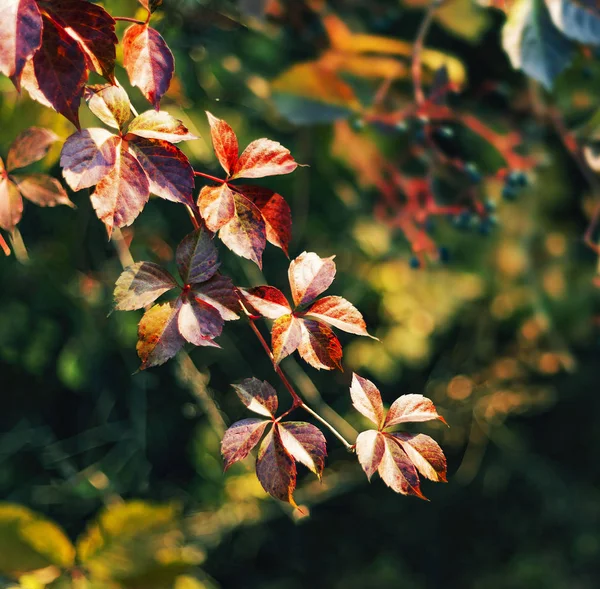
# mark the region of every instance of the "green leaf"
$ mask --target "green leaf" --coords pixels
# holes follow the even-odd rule
[[[57,525],[23,506],[3,502],[0,506],[0,574],[16,578],[26,573],[51,566],[62,568],[70,567],[74,564],[75,549],[63,530]]]
[[[510,13],[503,30],[502,39],[503,46],[514,68],[522,70],[529,76],[543,84],[547,89],[551,89],[555,78],[570,64],[573,51],[573,45],[554,25],[547,8],[542,0],[518,0],[511,9]]]

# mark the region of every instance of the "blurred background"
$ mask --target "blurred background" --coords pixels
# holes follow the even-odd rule
[[[243,145],[263,135],[283,143],[306,168],[264,183],[284,194],[293,211],[292,258],[305,250],[338,257],[335,292],[353,301],[380,342],[343,335],[345,372],[321,373],[290,357],[281,366],[308,402],[341,427],[350,439],[368,425],[351,407],[348,389],[352,370],[377,382],[388,405],[400,394],[412,392],[430,396],[451,427],[423,425],[447,452],[448,485],[422,484],[430,503],[393,494],[376,476],[369,485],[356,460],[328,434],[329,456],[322,484],[302,471],[296,498],[309,514],[302,518],[266,495],[253,475],[251,459],[223,474],[219,448],[222,428],[246,415],[229,384],[253,375],[284,391],[244,320],[228,324],[220,340],[223,350],[196,348],[158,368],[137,374],[137,313],[111,313],[112,287],[121,270],[118,254],[92,210],[85,190],[71,196],[78,209],[27,207],[20,228],[30,261],[21,264],[14,256],[0,259],[0,499],[0,565],[3,587],[184,589],[241,587],[250,589],[353,588],[593,589],[600,584],[600,394],[600,311],[596,255],[582,243],[592,205],[590,188],[554,131],[533,112],[528,95],[541,92],[512,70],[499,42],[503,15],[465,0],[449,0],[435,18],[425,46],[442,53],[422,58],[432,74],[443,62],[464,91],[453,103],[499,131],[521,130],[524,150],[539,163],[517,198],[502,198],[503,185],[492,173],[501,165],[497,150],[457,130],[446,147],[490,175],[482,184],[486,206],[495,209],[493,227],[441,216],[424,227],[438,254],[416,262],[405,232],[376,218],[377,176],[385,164],[400,167],[414,137],[412,128],[367,124],[361,114],[387,79],[390,110],[412,104],[409,55],[423,16],[424,0],[238,0],[166,0],[152,20],[175,53],[177,75],[162,105],[202,138],[183,146],[196,168],[217,174],[204,110],[229,121]],[[126,235],[134,258],[174,266],[173,248],[190,229],[184,209],[154,198]],[[17,94],[7,78],[0,79],[0,153],[4,156],[15,135],[33,124],[50,128],[65,139],[73,130],[62,117]],[[559,108],[568,122],[594,110],[600,90],[600,61],[583,54],[543,101]],[[265,252],[264,273],[220,247],[225,269],[239,285],[272,284],[287,291],[287,259],[270,245]],[[357,58],[332,47],[331,26],[371,35],[382,49]],[[135,16],[137,2],[109,0],[103,3],[112,15]],[[59,144],[38,167],[60,178]],[[82,126],[101,126],[83,106]],[[147,108],[138,90],[129,93],[138,110]],[[71,568],[75,543],[81,567]],[[116,76],[126,85],[123,69]]]

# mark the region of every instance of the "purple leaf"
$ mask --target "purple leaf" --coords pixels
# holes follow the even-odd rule
[[[258,443],[270,421],[257,418],[248,418],[232,424],[226,431],[221,442],[221,452],[225,462],[224,470],[230,469],[231,465],[246,458],[252,450]]]
[[[178,285],[170,274],[159,265],[149,262],[139,262],[126,268],[117,280],[114,291],[115,309],[123,311],[139,309],[147,306],[152,303],[161,295]]]
[[[261,381],[254,377],[245,380],[238,384],[232,385],[244,405],[250,410],[261,415],[269,417],[273,417],[277,411],[278,405],[278,399],[275,389],[266,381]]]

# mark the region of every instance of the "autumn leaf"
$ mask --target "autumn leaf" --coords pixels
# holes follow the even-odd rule
[[[324,435],[318,428],[311,424],[305,422],[295,421],[279,422],[279,431],[282,443],[293,459],[305,466],[320,478],[321,478],[324,467],[325,458],[327,454],[326,449],[326,441]]]
[[[49,130],[37,127],[30,127],[19,134],[15,139],[9,149],[7,156],[6,168],[9,172],[15,169],[24,167],[41,159],[46,156],[50,148],[59,138],[55,133]]]
[[[21,218],[23,210],[23,202],[19,191],[14,183],[4,176],[0,176],[0,228],[11,232],[19,222]]]
[[[360,313],[350,302],[343,298],[338,296],[327,296],[313,303],[306,311],[307,316],[312,317],[348,333],[370,337],[367,331],[365,321]]]
[[[423,434],[391,433],[384,430],[391,426],[406,422],[421,422],[434,419],[445,421],[437,412],[432,402],[421,395],[404,395],[395,400],[386,416],[379,389],[370,381],[354,373],[350,390],[353,406],[377,426],[377,430],[368,430],[359,434],[356,443],[356,451],[359,462],[369,480],[377,470],[385,483],[398,493],[426,498],[421,493],[418,473],[432,481],[446,482],[446,459],[440,446],[431,438]]]
[[[239,421],[233,424],[226,430],[221,443],[221,452],[225,462],[224,471],[228,470],[234,463],[245,459],[259,442],[266,428],[270,421],[256,418],[248,418]]]
[[[311,302],[318,296],[328,289],[335,277],[336,269],[334,261],[334,256],[324,259],[312,252],[304,252],[290,263],[288,274],[293,300],[296,306],[303,305]]]
[[[278,364],[283,359],[291,354],[299,347],[302,342],[302,321],[298,319],[291,314],[287,314],[281,316],[274,321],[271,331],[272,343],[272,349],[274,361]]]
[[[211,305],[201,300],[196,299],[188,295],[182,298],[183,302],[178,317],[178,329],[182,336],[189,342],[197,346],[204,346],[220,335],[222,331],[224,321],[217,309]]]
[[[142,362],[141,369],[161,365],[174,356],[183,346],[185,341],[178,328],[178,314],[181,307],[181,299],[155,305],[146,312],[139,323],[138,334],[137,352]]]
[[[58,180],[46,174],[30,174],[28,175],[12,175],[11,179],[24,197],[38,206],[47,207],[53,207],[59,205],[65,205],[74,208],[75,206],[69,198],[65,190]]]
[[[206,281],[216,273],[219,267],[218,256],[217,250],[212,240],[206,231],[197,230],[192,233],[188,234],[180,243],[177,249],[176,256],[177,263],[180,275],[185,284],[198,284]]]
[[[274,425],[260,445],[256,467],[256,474],[265,491],[275,498],[291,504],[297,508],[293,495],[296,485],[296,466],[293,458],[285,448],[281,439],[278,426]]]
[[[198,137],[192,134],[182,122],[165,111],[153,111],[149,110],[135,117],[128,127],[128,132],[148,139],[157,139],[167,141],[171,143],[198,139]]]
[[[239,318],[240,307],[238,297],[236,296],[233,284],[230,278],[223,275],[217,274],[206,282],[199,284],[191,284],[191,291],[196,298],[208,303],[217,309],[225,321],[235,320]]]
[[[308,363],[315,368],[329,370],[336,368],[342,370],[341,360],[342,358],[342,347],[338,339],[329,327],[317,321],[313,321],[308,319],[303,319],[301,323],[301,340],[298,350],[301,357]]]
[[[278,399],[275,389],[266,381],[261,381],[254,377],[245,380],[238,384],[231,385],[244,405],[250,410],[260,415],[268,417],[274,417],[278,408]]]
[[[291,155],[290,151],[277,142],[262,138],[254,141],[248,145],[237,161],[231,174],[231,179],[240,178],[258,178],[275,175],[288,174],[294,171],[298,165]]]
[[[35,0],[2,1],[2,17],[0,21],[0,72],[12,79],[15,84],[19,89],[21,75],[26,63],[40,47],[42,42],[42,18]]]
[[[264,221],[259,209],[249,200],[240,194],[234,192],[235,213],[229,222],[222,226],[219,232],[220,239],[228,248],[241,257],[249,259],[262,268],[262,254],[266,245],[266,231]]]
[[[204,186],[201,190],[198,199],[198,207],[202,216],[205,221],[207,226],[211,231],[216,232],[233,218],[235,214],[235,202],[233,192],[226,183],[216,186]]]
[[[229,176],[236,164],[239,156],[239,149],[237,137],[232,128],[223,120],[217,118],[207,111],[206,113],[210,125],[213,148],[218,159],[225,172]]]
[[[152,303],[161,295],[178,285],[170,274],[159,265],[149,262],[139,262],[126,268],[122,273],[116,283],[114,293],[115,309],[123,311],[140,309]]]
[[[141,165],[129,152],[122,141],[118,137],[110,140],[115,142],[116,156],[115,163],[108,175],[104,176],[96,186],[96,189],[90,198],[93,207],[99,219],[105,223],[109,237],[111,236],[114,227],[122,227],[130,225],[140,213],[148,200],[150,192],[148,179]]]
[[[287,314],[291,314],[292,309],[283,293],[277,288],[270,286],[260,286],[248,289],[240,289],[245,301],[251,308],[264,317],[272,319],[277,319]]]
[[[139,87],[142,93],[157,111],[162,97],[168,89],[174,72],[174,60],[173,55],[165,41],[157,31],[146,24],[134,24],[126,30],[122,40],[124,65],[132,85]]]
[[[86,85],[84,96],[91,111],[103,122],[109,126],[121,130],[125,128],[131,117],[131,106],[128,95],[122,87],[110,84]]]

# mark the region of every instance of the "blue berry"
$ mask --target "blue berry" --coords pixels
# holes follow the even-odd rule
[[[419,259],[415,256],[412,256],[409,261],[409,266],[413,269],[418,269],[421,267],[421,263]]]
[[[485,211],[489,213],[495,211],[496,209],[496,204],[495,202],[488,199],[486,199],[483,204],[484,206]]]
[[[364,129],[365,125],[365,123],[363,119],[359,117],[355,117],[349,120],[349,122],[351,127],[354,131],[360,131]]]
[[[506,184],[514,188],[522,188],[528,185],[528,179],[526,174],[521,170],[512,170],[508,175],[506,179]]]
[[[511,201],[515,201],[517,197],[517,192],[515,188],[509,185],[505,185],[502,191],[502,197],[504,200]]]
[[[440,246],[438,250],[439,259],[441,263],[448,263],[450,260],[450,253],[447,247],[443,246]]]
[[[468,178],[471,183],[476,184],[480,183],[482,179],[482,175],[475,164],[471,162],[467,162],[464,167],[464,171]]]

